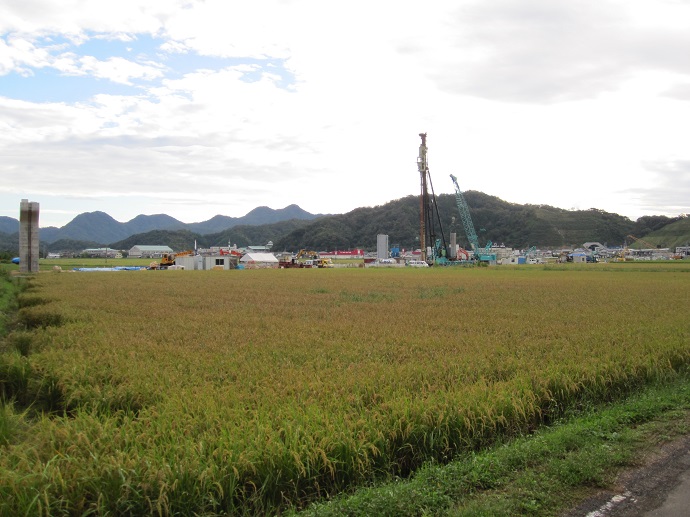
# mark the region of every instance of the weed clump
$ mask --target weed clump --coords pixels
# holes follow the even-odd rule
[[[21,327],[29,330],[34,329],[45,328],[51,326],[61,326],[64,322],[64,318],[61,313],[46,309],[40,306],[30,306],[19,309],[17,316],[17,324]]]

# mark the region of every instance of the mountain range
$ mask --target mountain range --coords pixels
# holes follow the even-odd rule
[[[377,234],[388,234],[390,243],[405,248],[419,247],[419,196],[411,195],[379,206],[358,208],[347,213],[334,215],[312,214],[293,204],[278,210],[260,206],[242,217],[235,218],[219,215],[200,223],[183,223],[165,214],[140,215],[125,223],[120,223],[104,212],[82,213],[62,228],[40,228],[40,237],[43,251],[78,252],[86,248],[109,246],[115,249],[127,250],[136,244],[167,245],[177,251],[193,247],[195,243],[200,247],[235,245],[240,246],[274,244],[274,251],[306,249],[323,250],[357,248],[376,249]],[[566,210],[546,205],[522,205],[508,202],[480,192],[469,191],[464,193],[481,245],[489,241],[515,248],[540,247],[577,247],[589,241],[615,246],[633,243],[632,235],[658,247],[673,247],[687,244],[690,240],[690,217],[645,216],[633,221],[626,217],[593,208],[586,210]],[[447,239],[451,233],[457,233],[459,246],[469,247],[454,194],[441,194],[436,199],[439,230]],[[14,253],[18,248],[18,220],[0,216],[0,252]]]
[[[52,227],[40,228],[40,240],[49,244],[61,240],[83,241],[107,244],[122,240],[134,235],[157,230],[186,230],[199,234],[213,234],[240,225],[249,225],[258,226],[292,219],[311,220],[320,216],[305,211],[294,204],[281,209],[272,209],[265,206],[257,207],[241,217],[233,217],[218,215],[204,222],[184,223],[168,215],[163,214],[147,215],[139,215],[125,223],[119,222],[106,213],[98,211],[80,214],[62,228]],[[19,231],[19,220],[8,217],[0,217],[0,233],[12,234]]]

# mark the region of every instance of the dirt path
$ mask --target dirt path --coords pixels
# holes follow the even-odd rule
[[[564,515],[564,517],[677,517],[690,515],[690,434],[658,447],[644,455],[643,466],[633,469],[627,470],[621,474],[612,490],[603,491],[588,499]]]

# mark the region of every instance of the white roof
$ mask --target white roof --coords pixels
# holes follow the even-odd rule
[[[131,248],[131,250],[139,249],[138,250],[142,251],[146,250],[147,251],[155,251],[168,252],[172,252],[171,248],[167,246],[155,245],[136,245]]]
[[[275,263],[279,262],[277,258],[271,253],[264,253],[253,252],[247,253],[240,259],[240,262],[256,262],[271,263]]]

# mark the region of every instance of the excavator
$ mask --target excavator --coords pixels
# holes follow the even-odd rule
[[[279,260],[279,266],[282,268],[333,268],[334,266],[330,258],[321,258],[317,252],[305,249],[301,249],[294,257],[287,255]]]
[[[307,257],[307,259],[303,261],[304,267],[309,267],[310,263],[312,268],[333,268],[334,266],[331,258],[324,258],[320,257],[318,253],[313,251],[304,250],[300,250],[296,256],[295,260],[299,261],[303,257]]]
[[[185,250],[185,251],[174,253],[163,254],[159,262],[153,262],[149,265],[149,269],[166,269],[171,266],[175,265],[175,258],[192,255],[196,254],[194,250]]]

